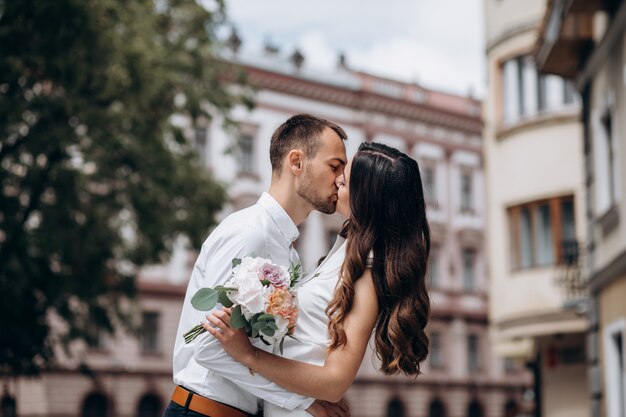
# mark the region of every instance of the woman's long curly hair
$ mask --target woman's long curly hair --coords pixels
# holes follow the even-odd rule
[[[384,145],[375,143],[363,143],[353,159],[349,181],[349,198],[350,214],[343,231],[347,239],[346,256],[341,271],[341,280],[326,311],[329,318],[330,351],[340,348],[347,343],[344,322],[353,305],[355,283],[370,265],[378,300],[379,312],[375,328],[375,343],[377,356],[382,362],[381,371],[386,374],[402,373],[416,376],[420,374],[420,364],[428,354],[429,340],[424,330],[429,318],[430,304],[425,278],[430,248],[430,233],[425,211],[425,204],[418,164],[404,153]],[[371,251],[374,259],[367,261]]]

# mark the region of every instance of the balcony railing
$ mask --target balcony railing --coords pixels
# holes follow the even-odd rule
[[[555,283],[564,293],[566,305],[576,304],[577,301],[584,300],[588,294],[587,280],[585,274],[585,268],[586,256],[584,245],[576,240],[566,240],[561,242],[560,258],[555,277]]]

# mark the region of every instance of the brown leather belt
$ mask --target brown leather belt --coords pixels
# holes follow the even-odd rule
[[[172,401],[181,406],[198,413],[211,417],[250,417],[246,413],[235,408],[207,398],[189,391],[181,386],[177,386],[171,398]]]

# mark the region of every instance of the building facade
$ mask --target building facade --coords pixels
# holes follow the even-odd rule
[[[172,354],[182,301],[187,286],[170,284],[165,280],[143,277],[138,284],[137,318],[141,320],[142,330],[139,338],[129,336],[120,329],[114,337],[96,330],[95,341],[91,346],[80,342],[72,347],[73,354],[70,359],[62,350],[57,350],[57,363],[38,377],[2,378],[2,399],[0,403],[0,417],[20,416],[63,417],[75,416],[104,417],[131,416],[152,417],[161,416],[172,392]],[[81,362],[86,363],[90,369],[80,366]]]
[[[583,276],[590,293],[587,361],[588,365],[590,410],[592,416],[618,417],[626,415],[626,296],[626,205],[624,199],[626,189],[626,1],[552,1],[546,11],[540,39],[536,49],[537,60],[543,72],[560,75],[572,80],[582,97],[581,118],[584,124],[584,153],[587,235],[587,261],[583,267]]]
[[[239,127],[236,139],[225,131],[219,118],[187,129],[206,166],[218,179],[228,185],[229,202],[222,216],[254,203],[270,183],[269,143],[273,131],[291,115],[305,111],[339,123],[348,133],[347,152],[351,157],[362,141],[382,142],[406,152],[419,162],[427,198],[433,245],[431,264],[432,319],[428,329],[431,339],[431,353],[420,377],[415,380],[404,377],[385,377],[378,373],[373,355],[369,352],[347,397],[353,416],[364,417],[481,417],[516,416],[524,409],[523,395],[529,384],[529,377],[521,365],[495,357],[490,346],[484,229],[485,217],[482,142],[481,103],[474,99],[427,89],[419,85],[391,80],[352,70],[340,58],[336,70],[326,73],[307,68],[299,52],[284,57],[274,47],[256,55],[238,53],[239,43],[234,35],[231,50],[222,57],[245,72],[256,90],[256,106],[252,111],[238,107],[231,115]],[[65,415],[70,416],[104,416],[159,415],[154,410],[165,405],[173,388],[171,377],[171,355],[182,297],[195,256],[180,244],[169,265],[146,268],[140,278],[143,322],[158,333],[136,343],[122,337],[103,342],[107,348],[89,350],[87,360],[96,373],[91,376],[80,375],[76,369],[47,374],[37,380],[9,381],[6,398],[15,398],[19,416]],[[342,225],[340,217],[313,213],[301,227],[301,235],[297,243],[305,271],[310,270],[329,249]],[[26,405],[25,394],[34,390],[40,393],[40,405]],[[158,343],[153,352],[142,350],[143,343]]]
[[[544,0],[515,1],[507,0],[485,0],[486,49],[488,70],[488,93],[484,106],[484,146],[487,198],[490,301],[490,318],[494,348],[498,356],[527,363],[533,373],[535,416],[589,416],[585,359],[586,295],[581,288],[569,285],[581,276],[576,273],[585,253],[581,249],[586,237],[582,146],[583,130],[579,120],[580,100],[572,84],[560,76],[539,74],[533,53],[547,4]]]

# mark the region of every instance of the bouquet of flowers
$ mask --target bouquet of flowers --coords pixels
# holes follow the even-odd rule
[[[249,337],[260,338],[266,345],[273,345],[279,343],[282,351],[282,342],[286,336],[293,337],[298,314],[296,295],[294,287],[301,275],[301,264],[292,264],[289,269],[283,266],[274,264],[270,260],[257,257],[245,257],[241,259],[237,258],[232,260],[232,276],[224,286],[217,286],[213,288],[202,288],[196,292],[191,301],[194,308],[201,311],[208,311],[213,309],[218,302],[225,307],[232,307],[230,323],[231,327],[244,329]],[[201,324],[184,334],[185,341],[187,344],[206,331]]]

